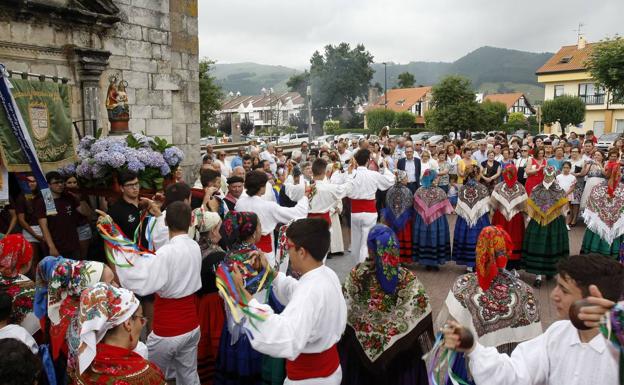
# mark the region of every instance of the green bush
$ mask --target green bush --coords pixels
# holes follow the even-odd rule
[[[376,108],[366,112],[366,117],[368,128],[373,132],[377,133],[385,126],[393,126],[395,116],[395,112],[389,109],[380,108]]]
[[[402,111],[402,112],[395,113],[393,124],[393,127],[413,127],[415,123],[415,115],[410,112],[406,111]]]
[[[335,134],[336,131],[340,130],[340,121],[336,120],[325,120],[323,124],[323,131],[327,134]]]
[[[520,112],[513,112],[509,114],[508,119],[508,123],[516,123],[521,124],[519,123],[525,124],[526,122],[526,117]]]

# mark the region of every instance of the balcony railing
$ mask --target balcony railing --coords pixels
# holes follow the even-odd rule
[[[604,104],[605,99],[605,95],[580,95],[579,98],[587,105],[600,105]]]

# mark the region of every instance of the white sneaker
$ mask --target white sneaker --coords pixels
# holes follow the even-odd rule
[[[466,271],[469,273],[472,273],[473,272],[473,268],[471,267],[467,267]]]

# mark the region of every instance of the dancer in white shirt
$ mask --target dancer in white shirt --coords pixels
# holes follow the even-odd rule
[[[123,287],[143,296],[155,293],[153,329],[147,339],[150,360],[160,367],[164,373],[174,372],[177,384],[200,384],[197,369],[197,347],[200,337],[200,331],[196,303],[196,293],[201,287],[201,279],[200,275],[202,259],[199,245],[187,235],[191,221],[191,207],[183,202],[178,201],[170,204],[166,211],[165,222],[169,230],[169,242],[158,249],[154,255],[127,252],[127,249],[111,248],[111,253],[117,266],[116,272]],[[100,220],[100,224],[106,226],[111,220],[103,216]],[[118,239],[122,239],[120,234],[110,233]]]
[[[618,364],[619,352],[599,331],[598,322],[620,297],[624,291],[624,266],[615,261],[596,254],[572,256],[563,260],[558,267],[557,285],[550,295],[559,316],[563,320],[553,323],[543,335],[519,344],[510,356],[498,352],[495,347],[484,347],[477,341],[469,350],[459,348],[464,327],[452,321],[448,322],[444,330],[445,346],[460,351],[467,351],[471,373],[476,385],[494,384],[505,385],[618,385]],[[585,297],[590,304],[583,306],[578,317],[587,330],[577,330],[569,318],[569,309],[577,301]]]
[[[244,293],[249,301],[249,309],[258,314],[269,315],[265,320],[246,325],[246,331],[250,336],[250,342],[254,349],[268,355],[287,359],[285,385],[337,385],[341,383],[342,373],[336,344],[340,339],[346,327],[347,309],[339,280],[334,271],[323,265],[322,261],[329,248],[330,240],[328,225],[325,221],[318,218],[307,218],[292,223],[286,233],[292,269],[301,274],[301,278],[297,280],[279,273],[274,277],[272,289],[281,303],[287,305],[281,314],[275,314],[270,306],[261,304],[245,291],[242,277],[238,271],[233,272],[235,282],[239,290]],[[266,268],[268,262],[264,256],[260,256],[261,264]]]
[[[352,165],[346,177],[352,181],[352,186],[351,190],[347,195],[351,200],[351,254],[354,260],[354,264],[365,261],[368,255],[368,250],[366,245],[366,241],[369,231],[375,224],[377,220],[377,215],[375,193],[379,190],[385,191],[394,185],[395,181],[394,175],[385,166],[380,172],[368,170],[366,166],[370,158],[370,152],[366,149],[361,149],[355,154],[354,158],[358,168],[354,170]]]
[[[245,181],[245,186],[246,194],[242,195],[235,205],[235,211],[253,212],[257,214],[261,224],[262,232],[262,236],[257,245],[259,249],[266,253],[272,267],[275,261],[273,233],[276,227],[280,223],[285,224],[296,219],[304,218],[308,215],[310,190],[308,187],[295,207],[289,208],[279,206],[276,202],[268,201],[261,197],[265,194],[268,178],[265,172],[256,170],[247,174]]]

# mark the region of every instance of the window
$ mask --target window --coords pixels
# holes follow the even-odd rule
[[[561,58],[559,62],[560,64],[569,63],[572,58],[572,56],[565,56]]]
[[[615,132],[622,133],[624,133],[624,119],[616,119],[615,123]]]
[[[590,105],[599,105],[604,104],[604,98],[605,94],[604,90],[600,87],[592,83],[581,83],[578,87],[578,93],[579,97],[585,104]]]
[[[564,86],[562,85],[555,85],[554,88],[554,98],[556,98],[564,95]]]
[[[594,121],[593,124],[593,128],[594,134],[598,137],[600,137],[604,132],[604,121]]]

